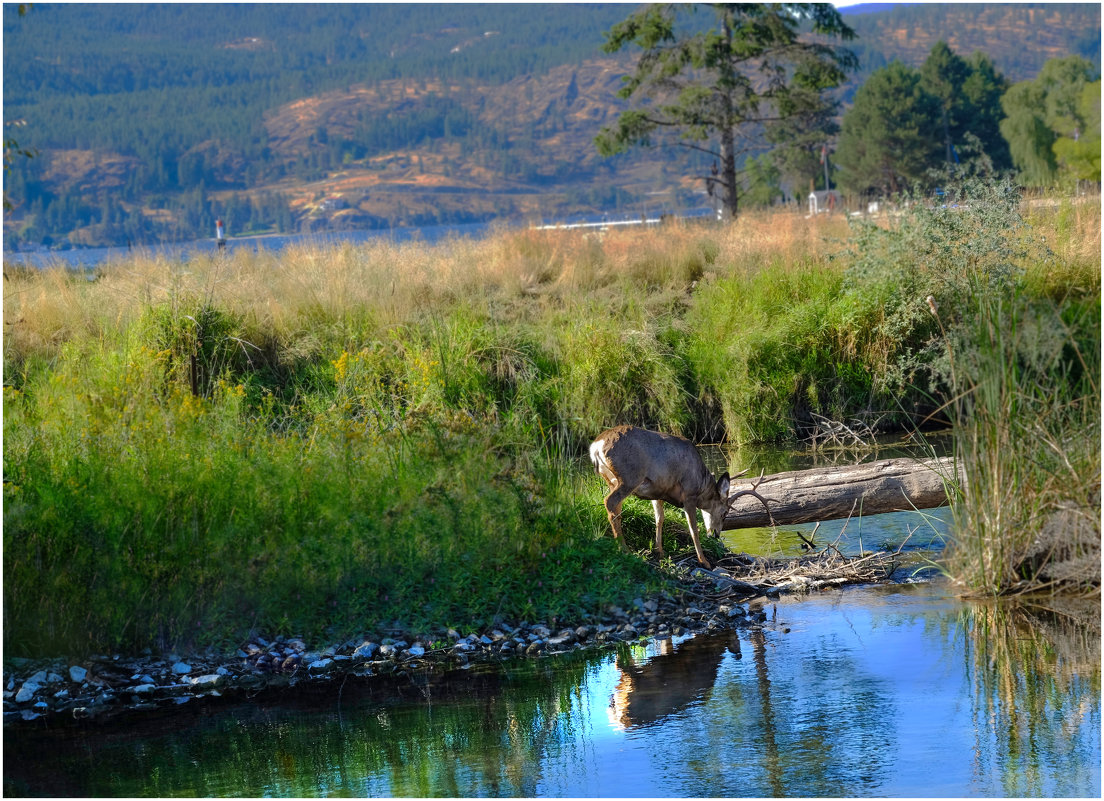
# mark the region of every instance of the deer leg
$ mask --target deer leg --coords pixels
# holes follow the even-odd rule
[[[626,490],[624,484],[612,489],[605,499],[605,505],[610,523],[616,540],[624,552],[628,550],[622,534],[621,524],[622,504],[625,498],[630,494],[632,490]]]
[[[700,564],[707,569],[712,569],[712,567],[706,558],[703,550],[700,544],[698,533],[696,520],[697,510],[695,506],[691,505],[687,505],[684,509],[692,539],[696,552],[697,557]]]
[[[663,558],[662,532],[664,517],[663,501],[659,500],[653,500],[652,502],[656,524],[655,549],[659,557]]]

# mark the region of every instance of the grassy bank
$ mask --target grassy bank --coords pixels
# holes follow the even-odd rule
[[[910,426],[929,415],[948,415],[948,345],[971,317],[969,294],[946,279],[947,265],[972,258],[976,275],[1010,275],[985,297],[1045,300],[1066,321],[1074,308],[1099,309],[1099,203],[1041,209],[1021,228],[1016,210],[987,195],[978,205],[998,209],[980,231],[964,230],[927,209],[890,224],[849,226],[842,218],[807,220],[792,214],[749,216],[730,226],[690,224],[589,236],[575,232],[504,231],[481,241],[304,247],[176,262],[138,255],[83,277],[55,270],[7,273],[4,300],[4,646],[14,654],[234,643],[249,630],[341,636],[399,621],[409,626],[486,624],[496,616],[535,619],[574,617],[655,589],[663,581],[636,556],[620,554],[607,534],[599,483],[574,469],[587,442],[605,426],[631,421],[705,440],[796,440],[814,413]],[[1097,318],[1068,326],[1082,359],[1100,330]],[[651,525],[643,503],[627,532],[643,548]],[[941,319],[933,318],[922,298],[940,297]]]

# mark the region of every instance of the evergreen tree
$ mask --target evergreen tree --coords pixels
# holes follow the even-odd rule
[[[979,50],[969,60],[970,73],[963,85],[962,91],[970,112],[960,122],[960,135],[967,133],[977,137],[983,150],[996,170],[1007,170],[1013,166],[1007,142],[1001,134],[1000,127],[1003,112],[1000,99],[1009,86],[1007,79],[997,71],[992,59]]]
[[[638,107],[622,112],[613,126],[602,129],[595,143],[603,156],[622,152],[633,146],[650,146],[654,135],[670,132],[678,135],[677,143],[714,159],[717,174],[703,176],[710,195],[718,194],[728,216],[737,216],[740,189],[736,157],[758,142],[764,127],[777,124],[833,106],[823,93],[839,86],[857,62],[851,51],[823,42],[827,37],[849,41],[855,35],[832,5],[815,3],[785,4],[712,4],[708,31],[694,15],[699,6],[654,3],[639,10],[607,32],[604,50],[612,54],[633,43],[643,50],[632,75],[626,76],[619,97],[635,100]],[[814,41],[799,36],[803,24],[819,37]]]
[[[945,160],[948,164],[957,163],[964,154],[959,152],[968,135],[976,137],[982,150],[989,157],[995,169],[1005,169],[1011,166],[1007,145],[1000,133],[999,126],[1001,115],[1000,97],[1007,90],[1007,82],[987,55],[978,51],[968,61],[955,54],[946,43],[941,41],[934,46],[921,69],[921,83],[924,89],[938,100],[940,111],[939,119]]]
[[[847,191],[857,194],[879,193],[895,195],[909,188],[910,184],[921,181],[929,168],[938,164],[942,151],[939,130],[940,111],[938,100],[922,88],[920,73],[895,60],[872,75],[856,93],[853,106],[843,117],[836,159],[840,183]]]
[[[921,69],[921,86],[938,100],[945,158],[948,163],[954,163],[953,144],[965,121],[966,112],[963,91],[963,87],[969,75],[970,71],[966,61],[953,52],[945,42],[939,41],[932,49]]]

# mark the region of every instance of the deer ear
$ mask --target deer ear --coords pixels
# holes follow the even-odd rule
[[[717,488],[722,498],[727,498],[730,485],[730,477],[726,471],[717,482]]]

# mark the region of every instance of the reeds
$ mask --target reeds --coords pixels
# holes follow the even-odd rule
[[[969,339],[960,343],[954,381],[955,450],[968,482],[954,508],[954,537],[948,553],[948,570],[970,591],[983,594],[1067,591],[1099,592],[1100,573],[1100,420],[1099,303],[1076,309],[1014,295],[1009,299],[984,298],[968,330]]]

